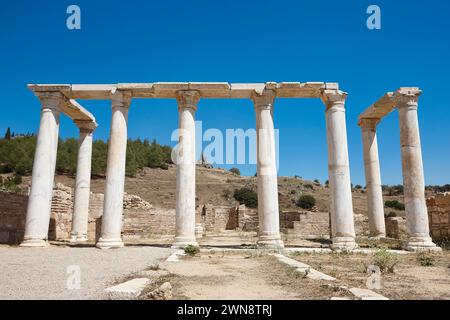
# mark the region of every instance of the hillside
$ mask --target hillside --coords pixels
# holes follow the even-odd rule
[[[209,168],[197,166],[196,175],[197,185],[197,200],[199,204],[234,205],[233,193],[235,189],[246,187],[256,190],[257,178],[240,176],[223,169]],[[138,195],[155,206],[166,208],[175,208],[176,166],[170,164],[168,170],[145,168],[134,178],[126,177],[125,189],[127,193]],[[310,194],[315,197],[319,211],[328,211],[329,188],[314,182],[291,177],[278,177],[280,210],[296,210],[300,209],[295,205],[296,200],[303,194]],[[365,193],[354,189],[353,194],[354,210],[356,214],[367,214]],[[92,179],[91,188],[92,192],[104,192],[105,179],[101,178]],[[57,175],[55,181],[73,187],[75,178],[65,175]],[[402,197],[395,196],[391,197],[385,196],[385,200],[395,199],[403,202]],[[386,208],[386,212],[395,211]],[[24,182],[30,178],[25,177]]]

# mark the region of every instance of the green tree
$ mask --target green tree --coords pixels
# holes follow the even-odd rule
[[[240,204],[244,204],[249,207],[252,208],[257,208],[258,202],[258,200],[257,193],[251,189],[247,188],[243,187],[245,188],[236,189],[234,192],[234,197]]]
[[[316,203],[316,199],[311,195],[301,195],[296,204],[299,207],[303,209],[308,210],[312,209],[315,205]]]
[[[8,127],[4,137],[4,139],[9,140],[11,139],[11,132],[10,127]]]

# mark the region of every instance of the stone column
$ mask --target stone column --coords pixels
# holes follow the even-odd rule
[[[177,96],[179,115],[179,140],[177,148],[177,160],[176,203],[176,234],[172,248],[183,248],[189,245],[198,246],[195,235],[195,220],[196,212],[195,207],[196,195],[195,190],[196,184],[195,169],[196,171],[195,150],[195,114],[200,96],[199,91],[189,90],[179,91]]]
[[[106,181],[105,193],[101,228],[101,235],[96,246],[103,249],[123,247],[123,242],[121,237],[123,213],[123,205],[125,174],[127,139],[127,131],[128,113],[131,100],[131,95],[129,92],[119,91],[112,96],[112,116],[110,132],[110,138],[108,150]]]
[[[257,245],[271,249],[277,249],[285,247],[280,237],[279,216],[278,189],[276,159],[276,154],[274,130],[273,115],[273,108],[274,100],[276,96],[274,90],[266,90],[261,94],[254,93],[252,96],[256,115],[257,141],[257,170],[258,192],[258,202],[259,232]]]
[[[42,104],[39,134],[38,132],[32,175],[31,189],[29,196],[26,220],[24,239],[20,246],[31,247],[42,247],[47,245],[49,226],[51,214],[51,206],[57,153],[60,117],[60,106],[63,101],[63,95],[58,92],[42,92],[36,93]]]
[[[384,205],[382,193],[379,159],[376,131],[376,127],[380,119],[374,118],[361,119],[358,125],[362,128],[363,148],[366,183],[366,190],[368,213],[370,236],[376,238],[381,238],[386,236],[384,215]]]
[[[88,241],[88,227],[89,211],[90,191],[91,169],[92,150],[93,136],[93,132],[97,126],[95,122],[91,121],[75,121],[75,123],[79,129],[79,141],[77,165],[76,180],[74,200],[74,208],[72,221],[71,240],[72,243],[84,242]]]
[[[417,89],[405,90],[401,89],[396,93],[397,101],[397,106],[399,113],[399,119],[403,175],[404,194],[407,225],[409,237],[406,247],[407,250],[440,250],[433,242],[429,235],[429,228],[428,215],[425,197],[425,188],[420,139],[417,113],[418,103],[418,98],[422,91]]]
[[[346,128],[345,111],[345,102],[347,94],[338,90],[325,90],[322,98],[326,106],[326,119],[328,150],[328,155],[330,198],[330,206],[332,233],[332,249],[339,249],[350,250],[356,247],[353,212],[350,174],[349,169],[348,149]]]

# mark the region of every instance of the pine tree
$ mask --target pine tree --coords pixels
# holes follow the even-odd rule
[[[11,139],[11,132],[10,127],[8,127],[4,137],[4,139],[9,140]]]

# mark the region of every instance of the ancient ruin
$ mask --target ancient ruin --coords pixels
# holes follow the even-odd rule
[[[418,106],[418,99],[422,91],[415,87],[402,87],[396,91],[387,93],[360,115],[358,124],[362,129],[367,199],[369,223],[371,236],[376,237],[386,237],[386,232],[384,216],[384,205],[382,191],[376,131],[377,126],[381,120],[395,109],[399,111],[400,139],[402,160],[403,180],[407,227],[409,236],[405,249],[410,250],[426,249],[431,250],[441,250],[432,241],[430,234],[427,209],[425,198],[425,187],[417,112]]]
[[[176,98],[179,106],[179,122],[180,134],[177,164],[176,219],[176,235],[173,247],[184,247],[190,244],[196,245],[195,202],[195,141],[194,118],[199,98],[248,98],[253,100],[256,114],[257,140],[257,151],[259,236],[258,245],[271,248],[282,248],[283,244],[280,235],[277,182],[273,118],[273,106],[276,98],[321,98],[326,106],[326,117],[329,160],[329,178],[331,193],[331,219],[333,248],[350,249],[356,247],[351,194],[345,116],[345,92],[340,91],[337,84],[316,82],[310,83],[268,83],[263,84],[191,83],[158,83],[99,85],[28,85],[42,102],[41,121],[36,152],[23,246],[43,246],[47,245],[48,224],[50,217],[50,207],[54,177],[60,113],[66,113],[80,128],[80,148],[78,157],[72,237],[75,242],[86,240],[88,210],[90,166],[92,143],[92,133],[96,127],[95,118],[73,99],[111,99],[113,112],[108,153],[105,195],[101,235],[97,243],[98,248],[110,248],[124,246],[121,238],[122,224],[128,111],[132,98]]]

